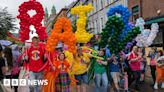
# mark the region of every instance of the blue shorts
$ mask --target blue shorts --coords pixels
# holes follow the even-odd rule
[[[82,74],[76,75],[75,74],[75,78],[78,82],[77,83],[77,85],[81,85],[81,83],[89,84],[88,83],[88,76],[87,72]]]

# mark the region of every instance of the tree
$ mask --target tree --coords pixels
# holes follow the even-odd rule
[[[14,23],[15,21],[15,17],[14,19],[10,13],[9,15],[9,11],[8,13],[7,8],[2,9],[1,7],[0,10],[0,39],[5,39],[6,37],[6,33],[10,31],[14,31],[16,28]]]

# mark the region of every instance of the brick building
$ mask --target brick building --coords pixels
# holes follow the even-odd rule
[[[157,35],[156,40],[155,38],[153,45],[151,46],[155,46],[162,47],[164,48],[164,0],[128,0],[128,7],[131,11],[132,12],[131,21],[135,22],[135,20],[139,17],[145,18],[143,19],[147,22],[146,23],[145,27],[147,28],[150,28],[151,24],[156,22],[157,23],[159,24],[159,28],[160,30],[158,34]]]

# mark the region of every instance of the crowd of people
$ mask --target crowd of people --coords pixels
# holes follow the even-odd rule
[[[39,41],[38,37],[33,37],[31,46],[27,48],[25,46],[21,49],[16,46],[15,48],[11,48],[8,46],[0,46],[0,92],[4,92],[2,91],[6,89],[3,85],[3,79],[18,79],[22,68],[23,67],[29,70],[29,79],[35,79],[39,80],[44,79],[47,72],[56,72],[56,76],[53,84],[54,86],[53,91],[50,92],[73,92],[72,90],[74,86],[71,86],[72,77],[69,72],[73,73],[76,84],[75,88],[76,92],[87,92],[87,86],[88,86],[94,83],[96,87],[96,92],[101,92],[101,88],[103,88],[104,92],[110,91],[107,88],[111,88],[117,92],[121,90],[128,92],[132,84],[134,84],[136,90],[140,90],[141,84],[145,82],[145,77],[146,67],[150,66],[154,89],[158,89],[159,84],[161,84],[161,88],[164,88],[164,59],[163,50],[159,50],[158,51],[156,47],[152,47],[148,55],[146,55],[145,49],[135,46],[133,46],[131,51],[128,52],[124,50],[117,54],[106,54],[106,52],[110,50],[106,48],[96,48],[99,46],[94,46],[86,44],[77,44],[77,53],[71,54],[73,59],[70,62],[66,53],[67,49],[63,45],[55,50],[55,54],[52,54],[52,57],[49,57],[43,45],[38,45]],[[42,86],[36,85],[38,86],[29,86],[29,92],[49,92],[47,89]],[[19,87],[13,86],[14,91],[7,91],[10,92],[22,92]],[[48,62],[49,67],[45,69],[40,69]],[[96,51],[96,57],[94,54],[91,50]],[[81,48],[85,46],[90,49]],[[147,61],[147,58],[150,58],[150,61]],[[25,88],[22,90],[27,91]],[[51,63],[49,59],[52,59]],[[150,64],[147,63],[150,62]]]

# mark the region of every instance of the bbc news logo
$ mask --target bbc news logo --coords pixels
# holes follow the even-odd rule
[[[12,86],[10,85],[15,86],[25,86],[30,85],[28,86],[42,85],[48,85],[48,80],[34,80],[20,79],[3,79],[3,82],[4,86]]]

